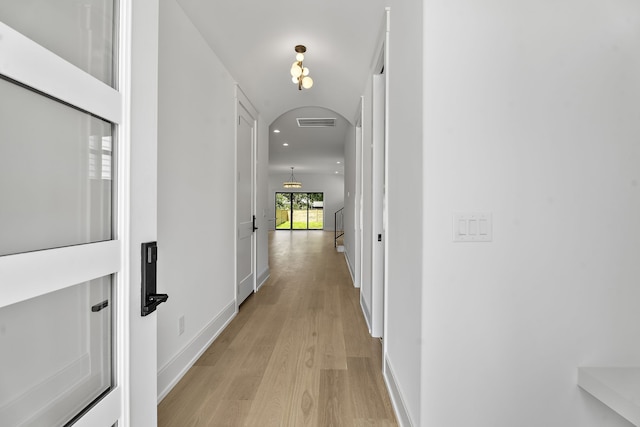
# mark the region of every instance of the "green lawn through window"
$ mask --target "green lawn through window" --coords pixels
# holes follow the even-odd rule
[[[322,222],[318,222],[310,221],[308,224],[308,228],[311,229],[321,229],[324,227],[323,226]],[[293,229],[307,229],[307,224],[306,222],[302,222],[294,221],[293,224]],[[286,221],[276,227],[279,229],[290,229],[290,222]]]

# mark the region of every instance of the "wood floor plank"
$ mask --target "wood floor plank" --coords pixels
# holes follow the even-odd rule
[[[242,400],[222,400],[215,410],[210,413],[209,416],[204,425],[208,427],[233,427],[242,426],[248,413],[251,403],[250,401]]]
[[[289,411],[291,414],[291,425],[302,426],[314,426],[317,418],[318,408],[318,398],[320,377],[319,373],[320,356],[318,351],[319,345],[319,311],[309,310],[306,317],[300,322],[302,329],[302,333],[298,353],[295,378],[293,385],[291,405]]]
[[[277,304],[282,294],[282,288],[269,284],[261,287],[259,291],[259,297],[255,298],[258,304],[274,305]]]
[[[341,315],[339,295],[337,291],[331,292],[327,292],[325,296],[325,309],[321,314],[320,318],[323,325],[323,332],[320,337],[321,369],[340,369],[347,370],[346,352],[343,327],[342,325],[343,319]]]
[[[189,424],[195,421],[200,424],[199,413],[199,408],[207,403],[207,398],[220,379],[219,374],[212,367],[202,366],[194,366],[173,390],[163,400],[159,406],[158,415],[158,425],[161,427],[181,427]]]
[[[322,369],[320,376],[319,411],[318,416],[318,426],[336,427],[339,426],[352,426],[352,416],[347,370]]]
[[[396,423],[394,421],[386,419],[354,419],[353,427],[389,427],[396,426]]]
[[[343,322],[342,321],[345,341],[345,350],[348,357],[366,357],[370,355],[371,338],[369,335],[367,327],[360,309],[359,302],[356,309],[355,296],[351,289],[340,288],[340,305]]]
[[[348,370],[347,368],[349,387],[359,391],[356,393],[352,393],[352,398],[354,417],[359,418],[382,419],[392,418],[392,414],[388,414],[384,400],[384,396],[379,388],[376,380],[377,368],[373,366],[372,359],[364,357],[349,357],[347,360]]]
[[[360,308],[359,290],[354,288],[343,255],[333,249],[333,233],[313,232],[270,232],[270,277],[257,293],[249,297],[240,307],[240,311],[194,366],[158,406],[159,427],[242,426],[290,426],[295,427],[356,426],[397,426],[381,373],[381,341],[370,337]]]
[[[217,362],[219,357],[223,354],[231,343],[244,328],[244,327],[250,319],[255,310],[255,306],[257,302],[252,294],[244,303],[242,312],[239,312],[220,335],[215,340],[216,346],[210,346],[194,365],[209,366],[213,366]]]
[[[272,426],[287,425],[291,415],[288,411],[291,405],[293,389],[292,385],[295,379],[298,355],[298,344],[300,340],[302,325],[298,322],[290,319],[285,326],[286,332],[281,335],[277,343],[254,399],[245,424],[249,426]]]

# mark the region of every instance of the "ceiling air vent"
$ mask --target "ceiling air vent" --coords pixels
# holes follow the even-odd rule
[[[336,119],[334,118],[296,118],[299,127],[335,127],[335,123]]]

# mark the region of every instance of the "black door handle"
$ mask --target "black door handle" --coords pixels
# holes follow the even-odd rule
[[[109,303],[108,300],[105,300],[101,302],[92,306],[91,309],[92,312],[98,312],[107,307]]]
[[[166,302],[168,298],[168,294],[149,294],[148,296],[148,300],[151,304],[153,301],[153,303],[157,302],[158,304],[164,302]]]
[[[256,217],[257,216],[253,215],[253,224],[252,222],[253,231],[254,233],[257,229],[258,231],[258,227],[256,227]]]

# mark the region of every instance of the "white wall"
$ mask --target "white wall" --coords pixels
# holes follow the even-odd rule
[[[344,174],[301,174],[296,172],[296,179],[302,182],[303,187],[300,189],[296,189],[292,192],[324,192],[324,231],[334,231],[334,213],[339,209],[344,207]],[[274,174],[269,174],[269,196],[267,199],[267,210],[269,218],[270,229],[274,229],[275,223],[273,220],[275,217],[275,193],[286,191],[282,187],[282,183],[287,177],[286,175]]]
[[[169,293],[169,301],[158,308],[158,391],[161,398],[175,379],[235,312],[234,239],[234,186],[235,142],[234,129],[235,119],[234,80],[174,0],[161,1],[160,19],[158,197],[158,292]],[[183,315],[185,323],[185,333],[178,336],[178,320]]]
[[[638,260],[640,193],[640,113],[640,2],[610,0],[605,2],[520,0],[516,2],[464,0],[460,2],[439,1],[424,3],[424,255],[423,295],[422,424],[426,426],[567,426],[594,427],[631,425],[575,386],[577,366],[640,364],[640,264]],[[452,213],[458,211],[493,211],[493,243],[452,243]]]

